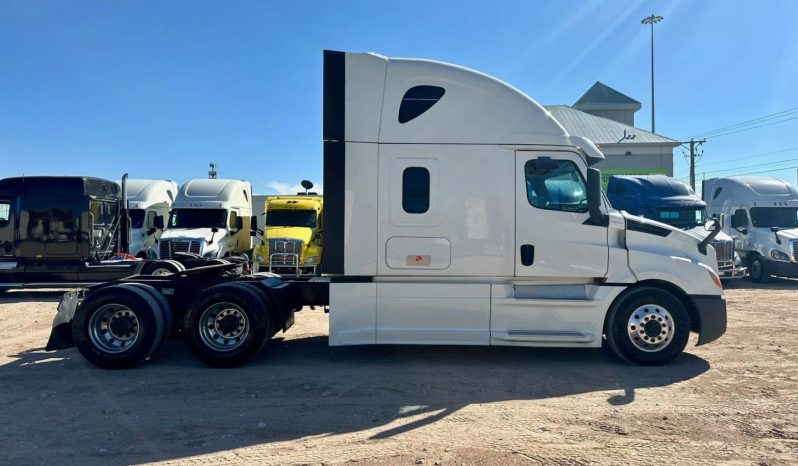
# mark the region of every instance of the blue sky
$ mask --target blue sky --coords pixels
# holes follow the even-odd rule
[[[319,2],[211,1],[3,1],[0,5],[0,177],[39,174],[84,174],[116,179],[125,171],[135,178],[187,179],[207,176],[208,161],[217,161],[220,177],[250,179],[256,192],[269,193],[281,183],[289,186],[304,178],[321,181],[321,52],[324,48],[439,59],[478,69],[513,84],[543,104],[573,104],[597,79],[644,103],[635,123],[649,129],[649,31],[639,20],[653,12],[666,18],[656,26],[657,133],[678,139],[798,107],[798,2],[790,0],[748,1],[485,1]],[[797,119],[707,140],[698,169],[698,178],[798,166]],[[678,148],[673,161],[677,177],[686,177],[687,167]],[[767,173],[796,183],[795,167]]]

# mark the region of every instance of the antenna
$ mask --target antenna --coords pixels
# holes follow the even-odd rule
[[[211,179],[217,179],[217,172],[216,167],[217,169],[217,164],[214,162],[210,162],[209,166],[210,168],[208,174],[208,178]]]

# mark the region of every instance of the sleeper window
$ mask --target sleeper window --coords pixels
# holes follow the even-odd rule
[[[405,212],[413,214],[421,214],[428,211],[430,203],[430,174],[427,168],[421,167],[408,167],[403,171],[402,184],[402,206]]]
[[[525,176],[528,201],[531,205],[543,209],[582,213],[587,212],[587,201],[585,183],[579,169],[573,162],[566,160],[556,160],[546,157],[526,161],[525,168]]]
[[[400,104],[398,119],[399,123],[403,124],[416,118],[428,110],[440,100],[445,93],[445,89],[437,86],[422,85],[410,88],[404,95]]]

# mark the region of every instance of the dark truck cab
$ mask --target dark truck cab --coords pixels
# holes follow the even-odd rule
[[[122,188],[115,182],[91,177],[56,177],[37,176],[0,179],[0,291],[16,288],[38,288],[104,282],[139,273],[145,262],[130,260],[113,260],[127,229],[124,224]]]
[[[688,184],[664,175],[612,175],[609,179],[606,192],[610,204],[616,209],[673,226],[692,233],[703,239],[709,234],[703,227],[706,217],[706,203],[693,190]],[[743,267],[739,256],[735,251],[733,239],[720,231],[711,243],[716,252],[719,276],[723,279],[740,278],[746,275],[747,269]]]

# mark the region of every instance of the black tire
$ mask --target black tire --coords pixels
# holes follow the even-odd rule
[[[150,355],[154,354],[164,343],[170,339],[174,331],[174,317],[172,313],[171,307],[165,296],[153,287],[149,285],[141,283],[132,283],[121,283],[118,285],[137,288],[142,290],[150,295],[154,299],[157,306],[157,310],[161,313],[163,321],[162,332],[161,338],[154,348]]]
[[[749,264],[749,276],[752,281],[759,283],[768,283],[771,279],[770,268],[767,260],[758,254],[754,254]]]
[[[148,358],[157,348],[163,336],[164,322],[156,300],[141,288],[118,285],[114,285],[91,293],[78,307],[73,318],[72,331],[74,342],[81,354],[91,363],[106,369],[120,369],[133,367]],[[113,328],[115,321],[118,328]]]
[[[690,326],[689,314],[682,303],[672,294],[662,289],[650,287],[641,287],[630,291],[613,304],[606,318],[604,331],[608,348],[621,359],[640,365],[661,365],[669,363],[683,351],[689,338]]]
[[[257,354],[271,336],[273,326],[270,311],[271,306],[263,293],[251,284],[235,282],[212,286],[197,297],[188,308],[183,325],[184,338],[193,355],[202,362],[213,367],[233,367],[241,365]],[[219,319],[220,314],[227,314]]]
[[[157,276],[162,275],[169,275],[187,270],[181,263],[174,260],[157,260],[145,266],[142,272],[142,275],[153,275]]]

